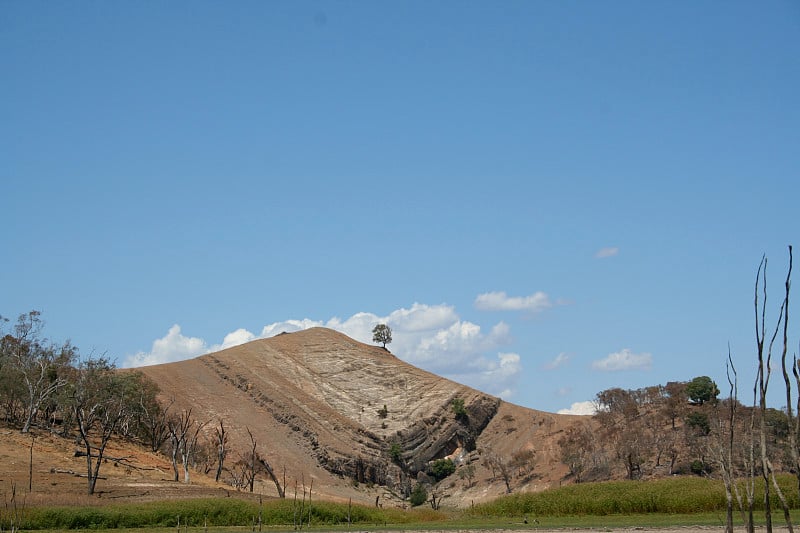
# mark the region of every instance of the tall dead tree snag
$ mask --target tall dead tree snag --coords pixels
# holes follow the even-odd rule
[[[168,425],[169,437],[171,448],[171,460],[174,476],[174,481],[178,481],[180,477],[176,459],[180,456],[182,464],[184,476],[184,483],[190,483],[190,474],[189,467],[199,439],[200,433],[206,422],[199,423],[191,417],[192,409],[190,409],[168,418]]]
[[[737,478],[739,473],[738,462],[735,456],[735,451],[737,447],[737,431],[741,425],[737,419],[738,405],[738,378],[729,347],[728,352],[728,360],[726,364],[726,374],[729,387],[729,394],[726,400],[714,403],[712,420],[714,438],[711,442],[711,453],[719,467],[725,491],[726,501],[726,533],[733,533],[734,529],[733,518],[735,500],[742,515],[743,520],[748,527],[748,531],[752,533],[753,521],[744,515],[744,507],[741,493],[737,484]]]
[[[258,459],[262,467],[263,467],[267,474],[275,485],[278,493],[279,498],[285,498],[285,491],[280,482],[275,474],[273,469],[266,459],[258,455]]]
[[[281,484],[268,461],[257,452],[257,443],[255,438],[249,428],[246,429],[250,439],[251,445],[249,456],[246,459],[248,483],[250,492],[254,492],[254,484],[257,471],[261,468],[265,471],[275,485],[279,498],[285,498],[285,492],[284,488]]]
[[[215,475],[215,481],[219,482],[224,466],[224,462],[227,456],[227,448],[228,436],[224,427],[224,423],[221,418],[219,421],[219,426],[215,429],[215,433],[217,449],[217,467]]]
[[[251,443],[251,448],[247,466],[249,471],[248,479],[249,483],[249,492],[254,492],[254,484],[256,472],[257,464],[257,454],[256,450],[257,444],[255,439],[252,433],[249,429],[249,426],[246,429],[250,439]]]
[[[788,425],[790,454],[798,482],[798,489],[800,493],[800,452],[798,448],[800,444],[798,434],[800,434],[800,368],[796,353],[793,357],[791,365],[795,383],[797,387],[797,398],[793,402],[793,396],[790,379],[787,370],[788,334],[789,312],[789,300],[791,284],[791,277],[793,262],[792,247],[789,245],[789,264],[787,276],[784,285],[785,291],[784,295],[783,318],[782,352],[781,356],[782,368],[786,389],[786,413]],[[794,412],[792,406],[796,402],[796,408]]]
[[[797,447],[798,441],[797,435],[798,429],[794,419],[795,415],[792,410],[792,400],[793,396],[791,382],[787,368],[788,336],[789,310],[789,302],[793,261],[792,247],[788,246],[789,259],[787,274],[784,284],[785,291],[782,306],[782,318],[783,326],[781,362],[782,374],[784,378],[786,397],[786,409],[790,454],[798,481],[798,487],[800,491],[800,454]],[[773,482],[779,495],[784,513],[784,518],[790,532],[793,531],[789,510],[789,506],[782,494],[773,474]],[[796,367],[796,355],[792,365],[794,375],[797,376]],[[776,332],[780,327],[780,320]],[[772,346],[771,341],[770,350]]]
[[[792,400],[791,383],[786,366],[786,355],[788,340],[788,311],[790,284],[792,265],[792,247],[789,245],[789,266],[785,286],[785,292],[775,329],[765,350],[766,332],[767,270],[767,258],[763,256],[759,265],[755,283],[754,300],[757,349],[757,373],[754,394],[757,389],[759,420],[759,440],[761,468],[764,486],[765,525],[768,533],[772,532],[772,519],[770,505],[770,486],[771,484],[781,504],[789,532],[793,531],[788,503],[778,484],[768,452],[766,438],[767,433],[766,422],[767,405],[766,400],[769,383],[774,343],[783,326],[783,342],[782,369],[786,390],[788,426],[796,429],[791,410]],[[790,439],[794,438],[791,452],[793,459],[798,455],[796,444],[797,432],[792,437],[790,428]],[[763,298],[759,302],[759,288]]]

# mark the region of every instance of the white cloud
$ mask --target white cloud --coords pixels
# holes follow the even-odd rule
[[[239,328],[225,336],[221,345],[212,347],[209,351],[216,351],[247,343],[256,339],[255,335],[249,331],[243,328]]]
[[[506,398],[513,394],[517,379],[522,370],[521,359],[518,354],[500,353],[499,348],[511,342],[510,327],[501,321],[492,326],[487,333],[479,324],[461,320],[453,307],[445,304],[433,305],[415,303],[409,308],[400,308],[384,316],[366,312],[359,312],[343,320],[337,317],[322,321],[307,318],[287,320],[265,325],[258,336],[243,328],[238,329],[225,336],[221,344],[208,345],[203,339],[182,336],[179,325],[173,326],[165,337],[155,341],[149,353],[141,352],[127,358],[123,366],[141,366],[182,360],[284,332],[294,332],[314,327],[324,326],[341,332],[361,342],[372,344],[372,330],[377,323],[385,323],[393,329],[393,342],[389,346],[390,350],[401,359],[427,370],[490,393]]]
[[[478,295],[474,301],[474,305],[478,310],[493,311],[519,311],[540,312],[548,308],[553,307],[549,297],[546,293],[539,291],[531,295],[522,297],[510,297],[503,291],[495,291]]]
[[[517,353],[498,353],[496,359],[479,358],[473,361],[469,365],[470,372],[464,373],[449,374],[447,377],[504,399],[508,400],[513,394],[522,371],[521,358]]]
[[[576,402],[571,405],[569,409],[562,409],[557,411],[558,414],[581,415],[594,415],[596,412],[596,406],[595,402],[591,401],[584,401],[582,402]]]
[[[597,251],[594,257],[600,259],[607,258],[615,256],[619,253],[619,247],[604,247]]]
[[[170,328],[165,336],[154,341],[150,352],[140,352],[127,358],[123,366],[130,367],[146,366],[189,359],[207,353],[208,349],[204,340],[200,338],[183,336],[179,325],[175,324]]]
[[[561,352],[551,361],[545,364],[544,367],[545,370],[553,370],[558,368],[564,365],[569,361],[570,357],[567,353]]]
[[[289,320],[281,322],[276,322],[263,327],[260,338],[265,338],[273,336],[283,332],[289,333],[324,325],[322,322],[315,321],[308,319],[301,320]]]
[[[387,318],[387,323],[392,327],[406,332],[417,331],[428,331],[446,327],[454,322],[458,320],[458,316],[452,306],[442,305],[429,306],[424,304],[414,303],[410,309],[406,309],[402,308],[391,313]]]
[[[592,362],[592,368],[596,370],[605,371],[640,370],[649,370],[652,366],[652,355],[648,353],[634,354],[631,350],[626,348],[618,352],[612,353],[600,360]]]

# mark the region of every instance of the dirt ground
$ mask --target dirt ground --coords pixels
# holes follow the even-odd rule
[[[122,448],[110,445],[105,456],[121,460],[106,460],[102,465],[94,496],[88,496],[87,465],[85,457],[75,457],[75,451],[81,449],[72,442],[35,429],[30,435],[23,435],[17,429],[0,428],[0,499],[7,503],[16,492],[17,502],[23,502],[27,505],[76,505],[101,504],[111,501],[149,501],[168,498],[182,498],[227,495],[232,489],[204,476],[196,475],[189,486],[174,481],[171,465],[164,457],[129,447]]]

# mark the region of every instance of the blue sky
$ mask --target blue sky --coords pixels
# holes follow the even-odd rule
[[[754,367],[753,284],[761,254],[769,256],[769,313],[776,315],[790,244],[798,244],[800,186],[800,4],[789,1],[745,2],[543,2],[48,2],[0,1],[0,223],[5,237],[0,268],[0,314],[9,318],[32,309],[41,310],[53,340],[71,339],[86,354],[109,354],[123,366],[183,358],[280,331],[327,324],[368,342],[373,324],[387,321],[394,330],[393,353],[410,362],[532,408],[555,411],[589,400],[608,387],[635,388],[708,374],[722,384],[728,342],[740,367],[741,389],[749,390]],[[792,352],[798,349],[797,318],[790,326]]]

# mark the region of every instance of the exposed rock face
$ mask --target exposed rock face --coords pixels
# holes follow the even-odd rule
[[[475,449],[479,437],[498,411],[500,400],[404,363],[382,348],[363,344],[334,331],[322,328],[313,329],[260,340],[190,360],[140,369],[160,385],[165,397],[175,398],[178,408],[189,409],[198,420],[208,420],[210,432],[218,419],[223,419],[233,435],[232,447],[243,446],[248,427],[278,472],[283,468],[298,479],[310,456],[326,472],[362,482],[369,482],[394,487],[425,469],[429,461],[451,455],[458,451],[466,453]],[[463,400],[467,416],[457,417],[452,406],[453,399]],[[390,453],[393,446],[400,451],[399,458],[393,458]]]

